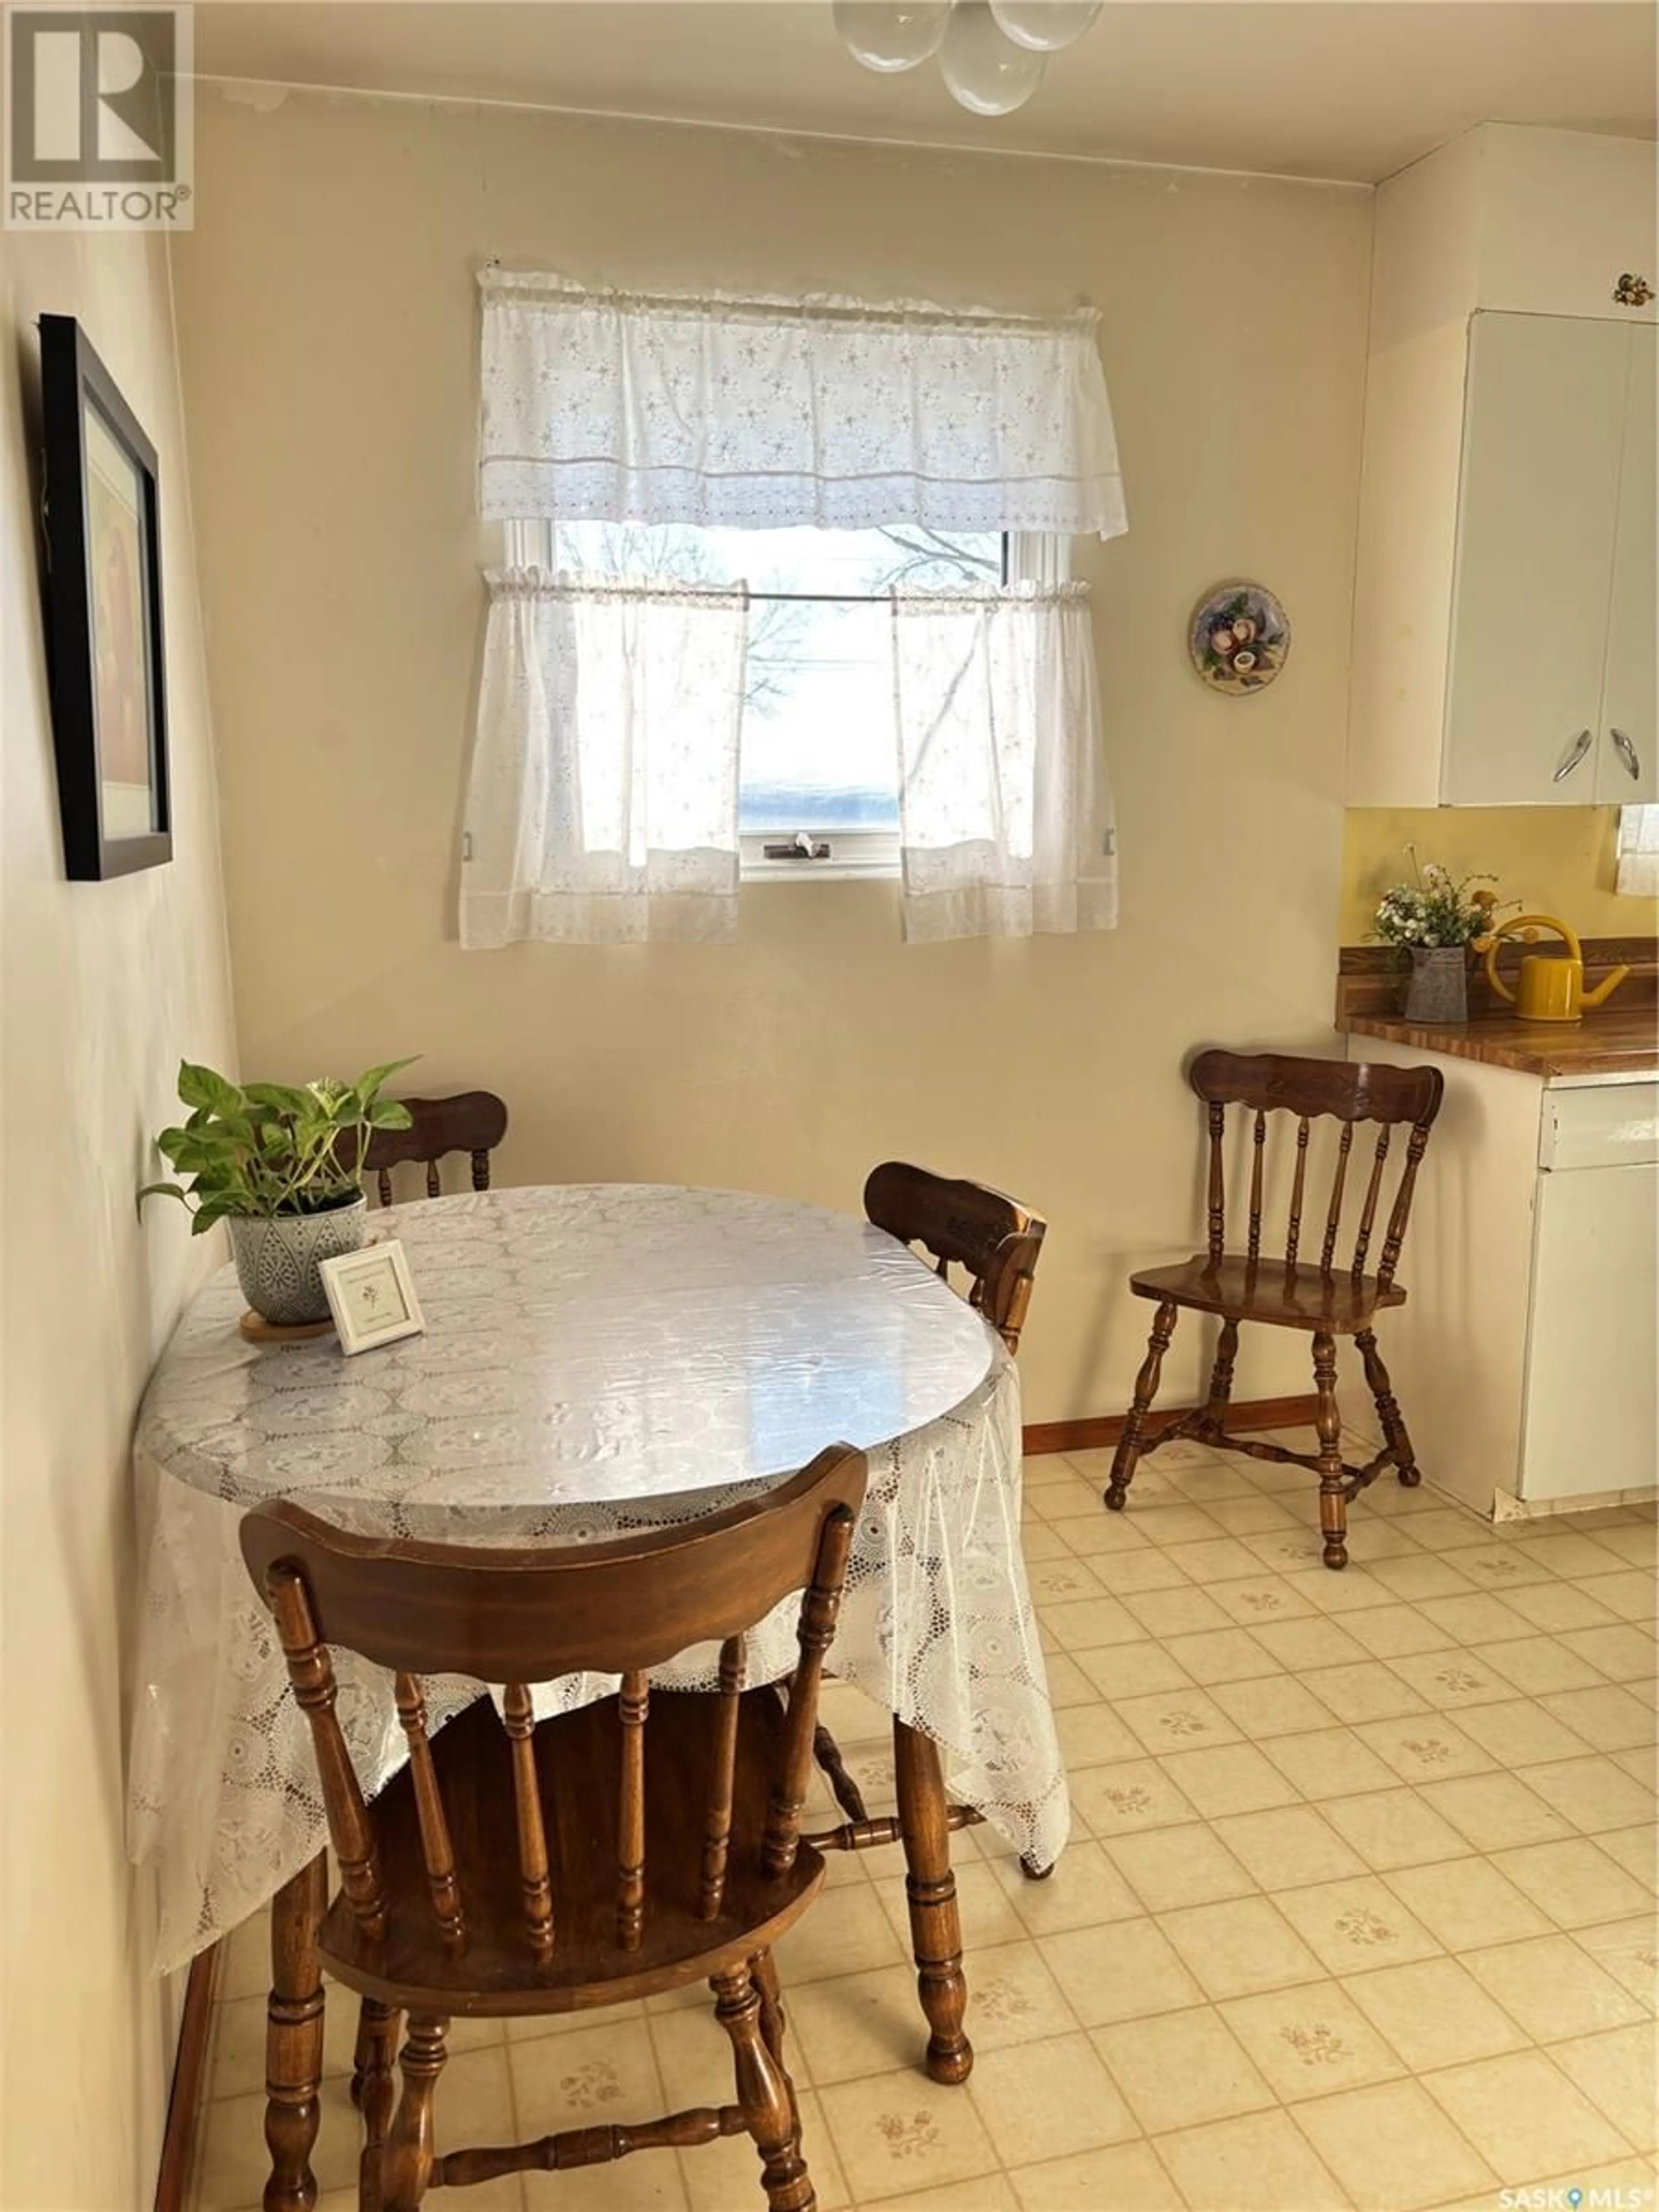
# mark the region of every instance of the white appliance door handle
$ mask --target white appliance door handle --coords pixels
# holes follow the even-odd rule
[[[1559,784],[1580,764],[1589,752],[1593,742],[1591,732],[1587,728],[1580,731],[1553,775],[1552,781]]]

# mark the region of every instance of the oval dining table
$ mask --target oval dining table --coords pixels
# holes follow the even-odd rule
[[[426,1323],[422,1333],[348,1358],[331,1335],[275,1346],[248,1341],[234,1269],[212,1278],[181,1321],[147,1391],[136,1440],[144,1562],[128,1804],[130,1855],[155,1869],[161,1898],[155,1967],[171,1971],[272,1899],[267,2136],[274,2153],[267,2212],[312,2205],[322,1994],[313,1938],[324,1901],[325,1825],[310,1747],[271,1626],[239,1556],[242,1512],[278,1495],[361,1531],[463,1543],[575,1543],[706,1514],[792,1472],[834,1441],[865,1449],[871,1469],[836,1647],[835,1668],[892,1713],[897,1814],[930,2074],[955,2082],[970,2069],[959,1918],[950,1859],[951,1797],[996,1826],[1032,1868],[1054,1863],[1069,1825],[1066,1787],[1019,1544],[1020,1404],[1012,1363],[993,1329],[908,1249],[865,1221],[759,1194],[640,1185],[575,1185],[473,1193],[395,1206],[373,1217],[373,1235],[402,1241]],[[374,1669],[339,1654],[340,1712],[357,1770],[372,1790],[398,1771],[406,1747],[384,1718],[389,1700],[361,1693]],[[793,1612],[786,1604],[756,1639],[753,1680],[781,1679],[793,1661]],[[615,1684],[591,1675],[544,1686],[540,1715],[609,1694]],[[434,1727],[487,1692],[454,1677],[428,1684]],[[710,1654],[689,1654],[660,1677],[670,1686],[713,1686]]]

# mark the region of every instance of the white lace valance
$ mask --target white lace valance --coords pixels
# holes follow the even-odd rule
[[[489,573],[490,602],[468,799],[460,900],[461,944],[488,949],[521,940],[613,944],[655,939],[720,940],[735,935],[738,881],[738,750],[748,608],[744,592],[687,591],[673,584],[550,577],[532,568]]]
[[[486,518],[850,528],[918,523],[948,532],[1002,531],[1111,537],[1127,527],[1112,419],[1091,309],[1042,319],[910,303],[870,305],[836,300],[635,295],[586,289],[558,276],[484,270],[480,458],[480,508]]]

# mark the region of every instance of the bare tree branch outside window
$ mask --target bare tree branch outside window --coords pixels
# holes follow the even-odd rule
[[[750,593],[742,763],[742,818],[745,830],[830,831],[894,827],[897,812],[890,733],[891,695],[884,595],[894,588],[926,591],[1001,582],[1002,539],[992,532],[954,536],[915,524],[856,531],[744,532],[686,526],[580,522],[557,526],[551,557],[562,571],[648,579],[714,590],[746,583]]]
[[[1000,538],[965,539],[951,537],[921,526],[882,526],[877,533],[892,550],[891,557],[880,565],[868,588],[883,591],[898,587],[926,589],[971,584],[1000,583],[1003,572]]]
[[[600,574],[650,578],[714,589],[743,580],[726,573],[702,532],[692,527],[625,523],[579,526],[581,562]],[[791,664],[805,641],[811,610],[799,604],[756,596],[751,602],[744,708],[768,714],[789,696]]]

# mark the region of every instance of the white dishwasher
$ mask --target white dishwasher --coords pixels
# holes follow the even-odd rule
[[[1651,1488],[1659,1481],[1659,1083],[1646,1079],[1553,1084],[1545,1091],[1540,1124],[1519,1493],[1527,1501]]]

